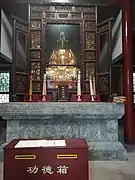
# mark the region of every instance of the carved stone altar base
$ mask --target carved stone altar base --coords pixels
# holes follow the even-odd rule
[[[89,160],[127,160],[127,155],[126,151],[123,146],[118,140],[118,121],[124,114],[124,104],[108,103],[90,103],[68,102],[64,102],[57,103],[53,102],[43,103],[11,103],[0,104],[0,116],[7,122],[6,135],[6,142],[8,142],[14,138],[45,138],[49,137],[60,138],[77,138],[79,137],[84,138],[87,140],[89,147]]]

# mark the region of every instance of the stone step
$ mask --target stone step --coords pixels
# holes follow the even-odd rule
[[[89,147],[89,160],[92,161],[117,161],[115,160],[119,161],[123,161],[128,160],[127,152],[124,147],[120,142],[87,142]]]

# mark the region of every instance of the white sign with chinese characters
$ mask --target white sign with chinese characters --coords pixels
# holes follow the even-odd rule
[[[66,145],[66,144],[65,140],[46,140],[42,139],[44,140],[20,140],[15,146],[15,148],[22,148],[37,147],[65,147]]]
[[[70,167],[63,165],[59,165],[61,166],[56,167],[56,173],[62,175],[64,175],[68,174],[68,168]],[[43,166],[42,169],[42,174],[47,174],[52,175],[54,172],[52,168],[52,166],[48,165],[47,166]],[[40,169],[39,169],[36,165],[32,167],[28,167],[27,172],[30,174],[37,174]]]

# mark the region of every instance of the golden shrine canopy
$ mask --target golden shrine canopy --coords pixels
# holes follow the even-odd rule
[[[58,42],[59,46],[58,48],[54,49],[49,59],[49,65],[50,65],[46,70],[47,77],[50,79],[48,80],[52,82],[51,83],[52,86],[57,88],[58,85],[62,83],[62,84],[64,83],[69,85],[69,88],[73,88],[72,87],[71,83],[77,79],[77,72],[78,70],[76,66],[76,58],[73,53],[71,49],[66,49],[65,47],[65,43],[69,42],[67,41],[64,32],[61,32],[60,35],[60,39],[56,42]]]

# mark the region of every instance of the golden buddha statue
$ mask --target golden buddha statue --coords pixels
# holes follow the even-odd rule
[[[57,42],[59,43],[59,47],[58,49],[54,49],[51,56],[49,60],[49,64],[54,65],[75,65],[76,59],[71,49],[65,49],[66,42],[68,42],[68,39],[67,41],[64,33],[65,32],[61,32],[60,34],[60,38]]]
[[[66,48],[66,43],[68,43],[68,41],[65,36],[64,32],[62,32],[61,31],[59,40],[56,42],[60,45],[59,46],[57,49],[54,49],[49,59],[49,62],[50,66],[46,69],[46,73],[49,78],[56,88],[60,83],[63,83],[68,84],[71,88],[71,82],[77,78],[77,69],[75,65],[76,63],[76,59],[71,49]]]

